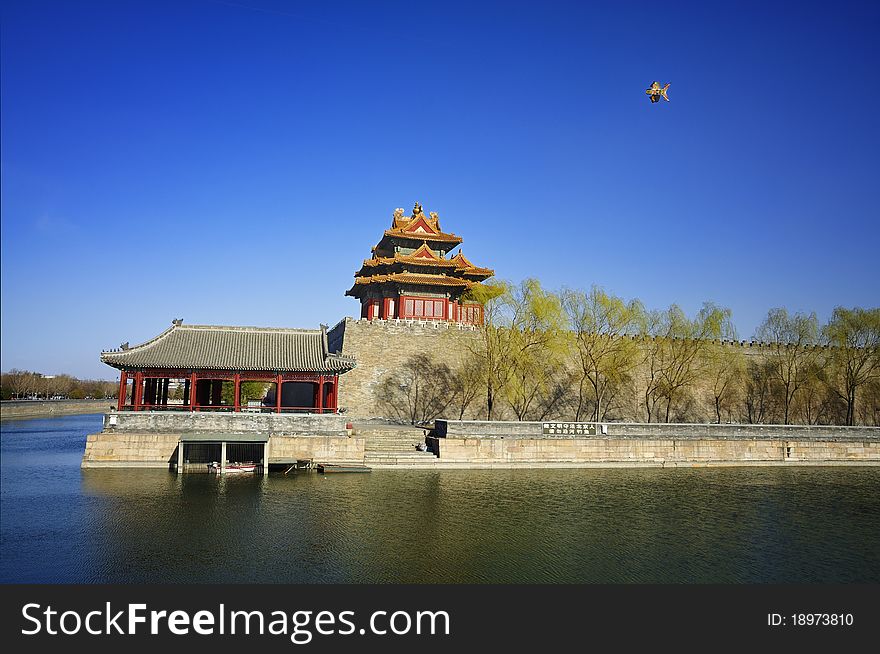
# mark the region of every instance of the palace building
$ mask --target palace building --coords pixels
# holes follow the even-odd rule
[[[118,411],[166,410],[295,413],[337,413],[338,377],[356,366],[353,358],[329,352],[325,327],[318,330],[242,327],[183,325],[181,320],[175,320],[170,328],[147,342],[133,347],[123,344],[120,349],[100,353],[103,362],[121,371]]]
[[[475,266],[460,251],[452,257],[448,255],[464,241],[460,236],[442,231],[437,213],[431,212],[426,217],[420,204],[416,203],[411,216],[405,216],[402,208],[394,212],[391,228],[386,230],[378,244],[372,249],[373,257],[365,260],[360,270],[356,272],[354,286],[345,293],[361,301],[361,318],[386,320],[395,318],[406,319],[448,321],[472,324],[483,324],[483,308],[479,303],[467,301],[467,291],[494,275],[494,270]]]

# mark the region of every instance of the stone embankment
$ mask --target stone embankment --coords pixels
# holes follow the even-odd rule
[[[43,418],[67,415],[96,414],[105,413],[115,406],[115,400],[109,399],[102,400],[12,400],[0,402],[0,419],[6,420],[15,419]]]
[[[710,466],[819,465],[880,465],[880,428],[776,425],[659,424],[613,423],[593,425],[591,430],[583,423],[491,422],[438,420],[428,442],[444,467],[687,467]],[[579,430],[590,430],[589,434],[575,433]]]
[[[307,458],[315,463],[360,464],[374,468],[421,469],[460,468],[600,467],[646,467],[848,465],[880,465],[880,428],[871,427],[687,424],[486,422],[437,420],[433,430],[383,421],[363,421],[351,428],[343,415],[278,414],[268,413],[113,412],[105,416],[103,432],[88,436],[82,467],[173,467],[178,461],[178,448],[182,442],[249,442],[257,440],[265,443],[264,458],[270,464],[291,464]],[[417,450],[420,443],[428,444],[428,452]]]
[[[306,459],[319,463],[362,464],[364,459],[364,438],[349,434],[344,416],[330,415],[255,413],[226,413],[158,411],[154,412],[114,412],[105,416],[103,432],[88,436],[81,467],[174,467],[180,442],[197,434],[203,442],[227,442],[250,441],[255,434],[265,435],[268,464],[289,464]]]

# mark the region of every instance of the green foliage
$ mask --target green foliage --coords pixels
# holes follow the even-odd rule
[[[509,285],[505,282],[498,280],[491,280],[484,283],[476,284],[462,294],[461,298],[462,302],[474,303],[478,303],[485,306],[505,294],[509,292]]]
[[[257,381],[245,381],[240,383],[240,402],[242,406],[247,406],[248,401],[262,401],[266,396],[268,390],[271,385],[270,383]]]
[[[849,309],[838,307],[834,311],[831,319],[823,330],[823,334],[831,348],[831,367],[825,377],[830,387],[846,404],[846,414],[845,423],[849,426],[855,424],[858,393],[880,379],[880,308],[867,310],[859,308]]]
[[[640,303],[634,300],[628,303],[594,286],[588,294],[575,290],[567,290],[562,295],[562,304],[567,320],[568,338],[571,342],[570,348],[576,352],[579,365],[577,407],[574,420],[581,420],[587,403],[586,389],[590,388],[592,407],[591,419],[596,420],[604,419],[607,413],[610,400],[628,380],[629,373],[637,362],[638,346],[627,334],[635,331],[645,311]]]

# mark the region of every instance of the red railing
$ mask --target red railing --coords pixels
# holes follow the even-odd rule
[[[121,411],[148,411],[217,412],[270,413],[277,413],[279,409],[275,405],[254,407],[242,406],[237,410],[231,405],[199,405],[192,407],[187,404],[173,404],[169,405],[149,404],[141,404],[136,407],[132,404],[126,404],[121,407]],[[335,407],[309,407],[281,406],[280,413],[305,413],[334,414],[340,411]]]

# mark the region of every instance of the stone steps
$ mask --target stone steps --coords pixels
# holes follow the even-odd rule
[[[364,455],[364,462],[366,466],[387,467],[431,467],[438,459],[432,452],[421,452],[415,449],[416,444],[425,442],[425,432],[421,429],[400,428],[402,429],[364,430],[358,434],[365,438]]]

